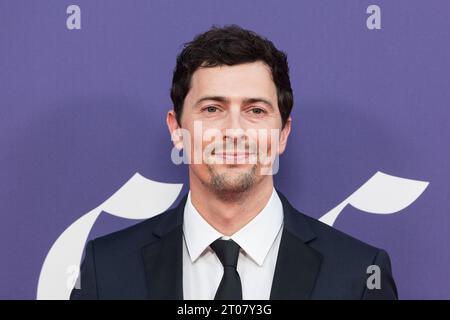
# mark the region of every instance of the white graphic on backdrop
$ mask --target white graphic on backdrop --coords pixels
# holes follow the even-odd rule
[[[381,172],[377,172],[365,183],[337,206],[320,218],[319,220],[331,226],[333,225],[336,219],[345,207],[349,204],[358,209],[369,213],[380,214],[389,214],[397,212],[405,208],[415,201],[423,192],[430,182],[407,179],[386,174]]]
[[[129,219],[146,219],[163,212],[168,209],[176,199],[182,189],[182,184],[172,184],[156,182],[146,178],[137,173],[108,199],[96,208],[85,214],[73,223],[60,235],[51,248],[47,255],[42,267],[39,279],[37,293],[37,299],[69,299],[72,287],[67,285],[68,276],[67,271],[74,268],[73,266],[79,267],[87,238],[96,220],[102,211],[118,217]]]
[[[171,184],[156,182],[146,178],[137,173],[130,179],[123,186],[101,205],[84,215],[72,224],[60,235],[51,248],[42,267],[38,284],[37,299],[69,299],[71,290],[75,284],[74,281],[68,281],[69,276],[73,279],[73,275],[68,276],[67,270],[79,267],[86,240],[99,214],[103,211],[116,216],[128,219],[146,219],[163,212],[168,209],[178,196],[183,184]],[[321,221],[332,226],[343,209],[349,204],[362,211],[378,214],[388,214],[397,212],[405,208],[416,200],[428,186],[428,182],[402,178],[386,174],[378,171],[366,182],[346,199],[319,219]]]

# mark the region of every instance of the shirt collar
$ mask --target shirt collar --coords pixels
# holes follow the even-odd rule
[[[260,266],[262,265],[282,226],[283,222],[283,209],[281,201],[275,189],[273,189],[272,195],[264,208],[246,225],[230,237],[226,237],[210,225],[200,214],[193,205],[191,201],[191,195],[189,191],[184,211],[183,230],[186,243],[191,261],[195,262],[204,251],[208,248],[211,243],[220,238],[228,239],[230,238],[238,244],[242,249],[249,256]]]

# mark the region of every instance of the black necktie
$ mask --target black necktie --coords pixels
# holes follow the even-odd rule
[[[224,273],[214,299],[217,300],[242,300],[242,290],[240,277],[237,271],[237,263],[240,249],[239,245],[232,240],[219,240],[214,241],[211,245],[211,247],[215,252],[222,264],[224,269]]]

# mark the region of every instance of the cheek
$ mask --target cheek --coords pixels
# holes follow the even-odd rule
[[[269,129],[268,127],[257,130],[257,135],[252,135],[251,138],[253,141],[257,141],[258,144],[266,145],[270,146],[272,144],[273,134],[277,132],[278,130],[274,128],[273,129]]]
[[[202,164],[191,164],[190,167],[191,172],[199,179],[203,181],[207,181],[209,178],[209,171],[206,165]]]

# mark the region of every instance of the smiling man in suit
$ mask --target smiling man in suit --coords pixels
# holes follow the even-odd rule
[[[173,77],[171,93],[174,108],[167,113],[167,122],[175,147],[184,152],[189,163],[189,193],[183,197],[177,207],[129,228],[88,242],[81,270],[81,288],[72,290],[71,299],[384,299],[397,299],[397,294],[387,253],[353,238],[297,211],[279,191],[274,188],[273,175],[276,171],[275,160],[286,148],[292,121],[290,115],[293,104],[293,98],[286,55],[265,38],[237,26],[227,26],[222,28],[214,27],[187,44],[179,55]],[[368,267],[376,265],[375,285],[370,285]],[[274,138],[266,139],[273,132],[277,133]],[[263,154],[268,161],[261,161]]]

